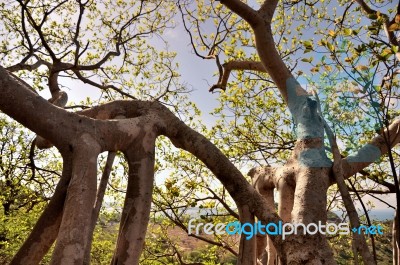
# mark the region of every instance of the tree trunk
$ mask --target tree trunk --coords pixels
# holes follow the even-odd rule
[[[239,250],[239,254],[238,259],[236,265],[257,265],[257,257],[256,238],[255,231],[252,231],[254,235],[250,238],[247,238],[247,235],[241,233],[240,239]],[[247,205],[239,207],[239,211],[240,221],[242,225],[247,223],[253,225],[255,220],[253,213],[249,209]],[[250,229],[243,228],[247,231]]]
[[[150,131],[138,137],[136,143],[131,146],[124,152],[128,161],[129,167],[129,174],[127,192],[123,209],[115,253],[111,264],[116,265],[135,265],[139,263],[140,256],[145,242],[145,237],[151,208],[153,184],[154,180],[155,144],[156,135]]]
[[[64,211],[59,232],[57,238],[56,245],[52,257],[51,264],[55,265],[70,264],[83,264],[84,260],[85,249],[88,245],[89,239],[92,235],[90,232],[91,217],[96,195],[97,185],[97,157],[101,151],[100,146],[89,134],[84,134],[71,145],[73,150],[72,167],[72,177],[68,188]]]
[[[93,208],[93,214],[92,212],[91,222],[89,234],[93,234],[93,233],[95,229],[104,197],[112,167],[116,154],[115,152],[109,152],[107,158],[106,162],[100,182],[99,186],[97,190],[96,199],[95,204]],[[93,237],[90,237],[89,240],[88,244],[85,250],[85,258],[84,263],[85,265],[89,265],[90,263],[91,248],[92,244]]]
[[[392,230],[392,240],[393,258],[393,263],[394,265],[398,265],[400,264],[399,247],[399,243],[397,239],[399,238],[399,232],[398,221],[397,210],[393,221]]]

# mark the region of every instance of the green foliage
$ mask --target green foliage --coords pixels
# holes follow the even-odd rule
[[[94,234],[91,253],[91,264],[97,265],[108,264],[112,258],[114,253],[115,245],[118,233],[118,224],[109,220],[106,225],[97,225]]]
[[[3,115],[0,115],[0,130],[1,134],[0,145],[0,200],[1,204],[0,211],[0,263],[7,264],[27,237],[44,208],[55,187],[55,181],[57,181],[60,168],[59,157],[57,154],[50,151],[36,153],[36,161],[34,171],[28,156],[32,139],[32,134],[16,123],[10,120]],[[48,256],[43,262],[48,263]]]
[[[378,223],[383,227],[384,235],[379,235],[374,237],[376,249],[377,257],[377,264],[392,264],[392,254],[391,237],[391,233],[392,221],[387,221]],[[338,235],[340,236],[333,237],[329,239],[330,244],[335,254],[336,260],[339,265],[344,265],[351,264],[354,260],[354,255],[352,251],[352,240],[350,236],[346,235]],[[371,242],[371,238],[367,236],[367,242],[370,246]],[[362,264],[361,258],[359,256],[358,259],[359,263]]]
[[[22,244],[30,232],[40,215],[44,208],[46,204],[44,203],[36,204],[33,208],[29,210],[21,208],[17,210],[13,210],[12,214],[4,215],[4,208],[1,206],[0,219],[0,264],[8,264],[13,256]],[[47,264],[49,261],[49,257],[43,260],[43,264]]]

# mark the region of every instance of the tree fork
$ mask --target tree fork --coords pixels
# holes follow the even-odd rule
[[[260,167],[252,168],[248,173],[252,180],[252,184],[255,189],[264,197],[266,201],[266,205],[271,212],[276,212],[275,206],[274,195],[274,190],[276,186],[277,181],[277,173],[281,169],[268,166],[262,166]],[[268,235],[261,235],[257,234],[257,240],[256,244],[257,252],[257,257],[260,263],[264,265],[275,265],[277,258],[277,253],[275,248],[271,239]]]

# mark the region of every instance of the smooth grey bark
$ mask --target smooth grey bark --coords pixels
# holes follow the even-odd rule
[[[92,214],[89,234],[93,234],[100,212],[108,182],[116,154],[115,152],[108,152],[107,158],[105,166],[101,177],[99,186],[97,189],[96,199]],[[90,264],[91,253],[91,249],[93,237],[89,237],[88,243],[85,249],[85,253],[84,264]]]
[[[239,248],[239,252],[238,259],[236,264],[239,265],[253,265],[257,264],[257,254],[256,241],[256,237],[255,235],[253,236],[249,239],[247,239],[245,235],[241,235],[240,239]],[[253,214],[246,205],[239,208],[239,210],[240,222],[243,224],[247,223],[252,224],[254,224],[255,219]]]
[[[73,159],[72,157],[72,174],[67,193],[64,210],[55,248],[52,255],[51,264],[57,265],[64,264],[83,264],[84,260],[85,249],[92,234],[90,229],[92,212],[96,196],[97,180],[97,158],[101,149],[99,144],[88,134],[84,134],[72,144]]]
[[[152,195],[154,178],[155,144],[156,134],[153,132],[146,132],[143,130],[136,143],[130,146],[124,153],[128,161],[129,169],[129,175],[126,195],[120,225],[116,249],[111,264],[118,265],[138,264],[145,241],[145,237],[151,209]]]

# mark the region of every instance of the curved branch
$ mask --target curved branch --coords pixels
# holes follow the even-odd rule
[[[266,72],[265,68],[261,62],[253,61],[231,61],[221,65],[220,66],[218,57],[217,55],[216,59],[219,70],[220,75],[219,78],[218,83],[213,85],[208,91],[212,92],[216,89],[221,89],[225,91],[229,77],[231,71],[234,70],[249,70],[262,72]]]
[[[367,144],[362,147],[355,155],[349,156],[343,159],[342,162],[344,177],[348,178],[352,176],[363,169],[376,161],[380,157],[388,152],[388,146],[385,140],[385,135],[390,147],[392,148],[400,142],[400,119],[397,119],[380,135],[374,138]]]
[[[29,65],[21,62],[17,64],[7,67],[6,69],[11,72],[15,72],[23,70],[32,71],[38,69],[40,66],[45,65],[50,68],[51,64],[43,60],[39,59],[33,64]]]
[[[256,48],[261,61],[265,69],[277,86],[283,98],[288,103],[291,113],[296,116],[297,112],[290,107],[294,104],[297,106],[302,99],[298,100],[298,96],[308,96],[308,93],[302,88],[284,62],[282,58],[276,49],[271,27],[271,21],[277,2],[276,0],[267,0],[262,6],[259,11],[256,11],[244,3],[239,0],[226,0],[221,2],[248,22],[254,31]],[[294,97],[289,98],[289,94]]]

